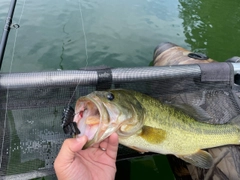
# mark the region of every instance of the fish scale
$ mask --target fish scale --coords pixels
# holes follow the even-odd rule
[[[79,99],[78,102],[85,101],[92,101],[93,112],[98,107],[99,122],[99,126],[93,138],[89,140],[85,148],[103,140],[114,132],[117,132],[119,136],[119,142],[124,145],[142,153],[147,152],[154,152],[164,154],[172,154],[196,166],[203,168],[210,168],[213,160],[211,155],[203,149],[231,144],[239,144],[240,136],[240,130],[238,124],[224,124],[220,125],[204,123],[196,120],[190,116],[191,112],[185,113],[179,106],[175,106],[163,103],[149,96],[135,91],[119,89],[104,91],[97,91]],[[201,113],[203,110],[194,110],[194,113]],[[79,107],[75,107],[75,109],[79,109]],[[236,119],[232,122],[237,122]],[[201,117],[205,115],[200,114]],[[90,107],[87,108],[91,111]],[[82,120],[76,120],[77,122]]]
[[[172,144],[179,144],[177,147],[178,149],[191,141],[192,146],[196,147],[199,149],[204,149],[206,148],[220,146],[224,144],[239,144],[240,137],[239,128],[231,124],[220,125],[216,125],[204,123],[199,122],[184,114],[180,111],[178,111],[174,108],[167,105],[164,106],[161,102],[156,100],[153,104],[153,100],[149,101],[149,102],[145,100],[143,104],[142,104],[146,110],[146,116],[145,125],[157,128],[162,129],[168,132],[169,136],[166,136]]]

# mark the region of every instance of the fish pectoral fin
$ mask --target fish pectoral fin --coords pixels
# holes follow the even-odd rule
[[[159,144],[165,139],[166,135],[166,131],[162,129],[158,128],[156,128],[148,126],[147,127],[146,125],[142,127],[142,130],[140,134],[139,132],[139,136],[146,140],[148,143],[155,144]]]
[[[239,128],[240,128],[240,115],[237,115],[237,116],[231,119],[231,121],[230,119],[228,123],[233,125]]]
[[[176,156],[187,162],[193,165],[201,168],[208,169],[212,166],[213,162],[213,158],[212,158],[211,154],[203,150],[200,150],[195,153],[190,155],[178,156]]]
[[[130,148],[135,150],[139,152],[140,154],[144,154],[145,153],[149,151],[146,151],[137,147],[133,146],[130,146]]]

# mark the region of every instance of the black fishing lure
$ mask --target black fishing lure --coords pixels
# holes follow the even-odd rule
[[[73,122],[73,119],[75,114],[74,109],[70,106],[69,105],[67,106],[63,109],[62,116],[62,127],[65,134],[71,133],[69,134],[74,135],[80,134],[80,130],[77,127],[77,126],[76,122]]]

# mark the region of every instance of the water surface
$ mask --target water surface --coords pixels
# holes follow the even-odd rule
[[[76,69],[87,66],[94,66],[104,64],[113,67],[123,67],[148,66],[152,58],[153,51],[156,45],[162,42],[169,41],[177,43],[182,46],[186,45],[184,41],[183,27],[182,26],[183,20],[178,17],[179,4],[177,0],[163,1],[147,1],[143,0],[139,1],[126,1],[128,0],[119,1],[115,0],[111,1],[100,0],[96,1],[77,0],[73,1],[59,1],[55,0],[49,1],[45,0],[39,1],[26,0],[24,6],[24,0],[19,0],[17,4],[14,20],[14,22],[18,22],[23,8],[24,8],[22,15],[20,26],[17,33],[16,44],[12,68],[12,72],[22,72],[64,69]],[[16,29],[12,30],[10,36],[4,61],[2,71],[8,72],[12,55]],[[88,58],[86,63],[86,50]]]
[[[102,0],[88,1],[90,0],[76,0],[72,1],[68,0],[60,1],[54,0],[50,1],[44,0],[39,1],[27,0],[18,0],[15,15],[13,20],[14,24],[20,22],[20,27],[17,31],[13,29],[10,34],[2,69],[5,72],[20,72],[41,71],[63,69],[76,69],[87,66],[95,66],[104,64],[113,67],[123,67],[148,66],[152,58],[153,49],[161,42],[172,42],[193,51],[197,51],[208,54],[212,58],[218,61],[224,61],[228,58],[239,55],[240,28],[239,19],[240,5],[237,0],[229,2],[212,0],[208,1],[204,0],[199,1],[179,0],[133,0],[129,1],[125,0],[120,1],[114,0],[110,1]],[[2,0],[0,12],[0,25],[3,27],[6,14],[8,10],[9,0]],[[10,70],[11,61],[13,62]],[[13,49],[15,41],[15,49]]]

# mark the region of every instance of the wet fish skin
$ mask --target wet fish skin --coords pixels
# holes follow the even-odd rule
[[[170,106],[148,96],[135,91],[119,89],[114,90],[94,92],[83,98],[80,98],[79,101],[85,100],[92,101],[97,105],[99,112],[99,124],[98,129],[95,134],[94,138],[90,139],[85,148],[100,141],[108,136],[115,131],[119,134],[119,142],[124,145],[140,152],[154,152],[162,154],[172,154],[196,166],[203,168],[210,168],[213,160],[211,155],[203,149],[231,144],[239,144],[240,136],[240,130],[238,126],[233,124],[214,125],[200,122],[195,120],[175,107]],[[111,100],[107,98],[110,93],[115,97]],[[78,107],[76,106],[75,112]]]

